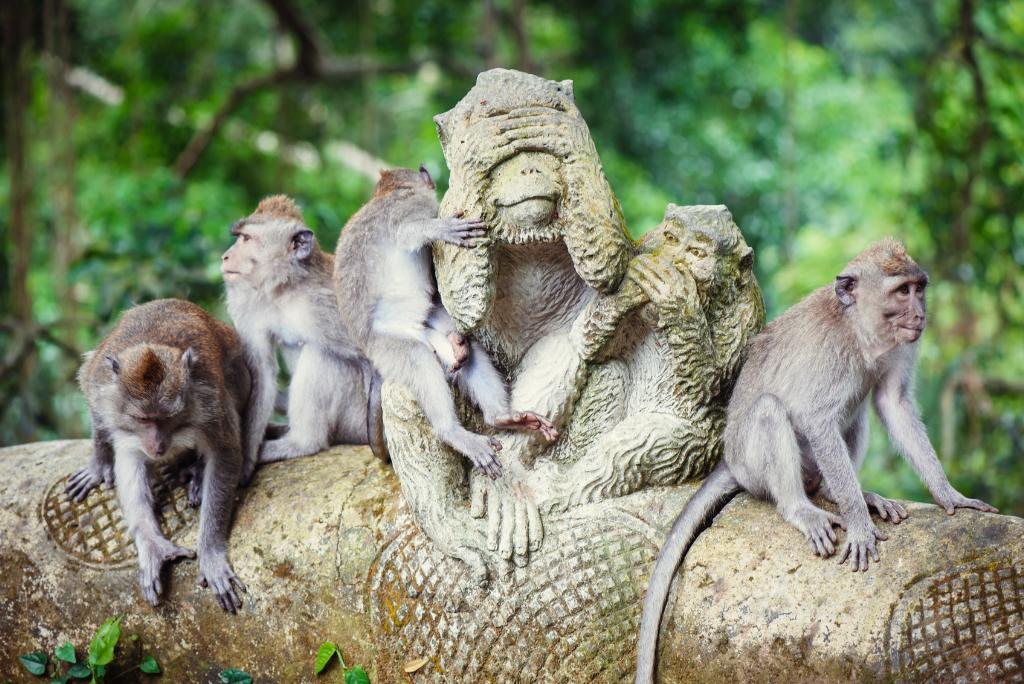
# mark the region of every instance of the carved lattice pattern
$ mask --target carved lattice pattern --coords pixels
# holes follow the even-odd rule
[[[83,502],[70,501],[65,492],[68,477],[62,477],[51,485],[44,497],[41,510],[41,515],[49,536],[65,554],[81,562],[91,565],[114,566],[130,564],[136,557],[134,545],[124,523],[115,490],[98,487],[90,492]],[[186,492],[183,487],[170,484],[171,480],[163,475],[152,477],[159,522],[166,537],[174,542],[197,520],[196,510],[188,506]]]
[[[395,663],[422,656],[432,658],[434,681],[497,682],[532,682],[565,681],[616,682],[629,680],[635,668],[635,642],[646,583],[658,548],[639,527],[641,523],[625,514],[607,515],[601,518],[549,520],[544,545],[525,568],[516,568],[508,578],[493,578],[485,590],[473,588],[463,563],[445,556],[406,518],[400,523],[398,536],[385,549],[372,570],[371,607],[377,643],[392,651]],[[542,634],[546,648],[538,648],[535,634]]]
[[[890,638],[898,637],[899,647],[893,655],[892,663],[899,678],[908,681],[966,682],[1024,682],[1024,572],[1007,561],[973,565],[928,579],[906,593],[890,627]],[[897,618],[902,607],[903,620]]]

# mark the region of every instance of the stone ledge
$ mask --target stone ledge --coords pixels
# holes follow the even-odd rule
[[[364,448],[336,448],[316,457],[263,468],[242,496],[231,536],[231,559],[251,591],[240,615],[223,614],[207,589],[195,587],[196,564],[180,563],[172,569],[166,601],[155,611],[143,602],[135,585],[134,552],[117,527],[119,516],[111,493],[95,492],[77,508],[62,504],[60,481],[87,461],[90,443],[66,440],[0,449],[0,679],[27,680],[15,657],[30,650],[50,650],[67,640],[81,647],[104,618],[118,613],[163,665],[165,681],[207,682],[226,666],[246,669],[260,682],[311,681],[314,651],[323,639],[338,642],[348,662],[364,664],[375,682],[401,681],[401,664],[416,657],[432,658],[413,681],[621,681],[630,679],[642,594],[659,541],[694,485],[648,491],[546,520],[547,540],[528,567],[513,569],[484,591],[468,588],[459,562],[441,557],[409,520],[394,475]],[[881,522],[890,538],[881,545],[881,563],[860,574],[813,556],[803,539],[766,504],[740,496],[696,542],[677,581],[662,637],[661,680],[674,681],[948,680],[970,671],[1006,681],[1024,673],[1024,519],[964,511],[951,518],[932,505],[911,504],[912,517],[897,528]],[[194,545],[196,515],[171,493],[163,522],[179,543]]]

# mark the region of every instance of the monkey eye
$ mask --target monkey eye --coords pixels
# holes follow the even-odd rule
[[[251,236],[249,234],[243,233],[239,233],[239,237],[240,239],[243,243],[247,242],[251,240]]]
[[[707,254],[705,250],[699,247],[690,246],[687,251],[692,255],[697,258],[704,258]]]
[[[909,284],[905,283],[896,290],[899,294],[905,295],[909,294],[910,288]]]
[[[668,232],[664,234],[664,239],[666,243],[673,244],[677,244],[679,241],[676,235]]]

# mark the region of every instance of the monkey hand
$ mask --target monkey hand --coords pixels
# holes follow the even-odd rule
[[[504,481],[492,482],[480,476],[472,476],[471,481],[471,516],[478,518],[487,517],[487,545],[489,550],[496,553],[500,563],[509,571],[512,563],[522,568],[528,563],[529,553],[539,550],[543,540],[543,525],[532,491],[521,481],[509,488]]]
[[[476,219],[454,218],[439,218],[432,221],[431,238],[436,241],[441,241],[461,247],[472,248],[481,246],[487,243],[486,225],[482,220]]]
[[[947,486],[947,488],[940,492],[932,495],[936,504],[943,508],[948,515],[954,515],[957,508],[967,508],[974,509],[985,512],[996,513],[998,509],[980,500],[968,498],[961,494],[951,486]]]
[[[77,502],[81,502],[87,497],[88,493],[102,483],[108,489],[114,485],[114,471],[112,463],[105,463],[94,459],[88,466],[78,471],[68,478],[66,489],[69,498]]]
[[[144,598],[150,605],[155,606],[159,603],[163,591],[161,575],[164,564],[180,558],[193,559],[196,555],[194,551],[176,545],[164,538],[160,537],[152,539],[136,539],[136,546],[138,555],[140,588]]]
[[[869,521],[865,523],[850,525],[847,533],[845,547],[840,555],[839,564],[844,564],[847,560],[851,560],[851,570],[855,572],[860,571],[867,571],[869,563],[869,557],[877,563],[879,559],[876,541],[885,541],[888,537]]]
[[[237,592],[247,592],[247,589],[235,574],[224,551],[204,553],[199,559],[199,586],[208,587],[213,591],[221,607],[228,612],[234,613],[243,606]]]

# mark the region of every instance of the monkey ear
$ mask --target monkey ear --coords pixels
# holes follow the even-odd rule
[[[190,371],[193,367],[198,357],[197,352],[192,347],[188,347],[181,355],[181,362],[184,369]]]
[[[857,283],[857,279],[854,275],[845,273],[837,276],[835,284],[835,292],[838,299],[844,307],[854,304],[856,300],[855,291]]]
[[[300,260],[305,260],[311,255],[314,244],[314,236],[312,231],[308,229],[303,229],[293,235],[291,243],[291,249],[295,257]]]
[[[433,189],[437,188],[428,170],[424,164],[420,164],[419,169],[420,176],[423,181],[429,188]]]
[[[112,355],[106,355],[105,359],[111,371],[116,375],[118,375],[120,371],[120,366],[118,361],[116,357]]]

